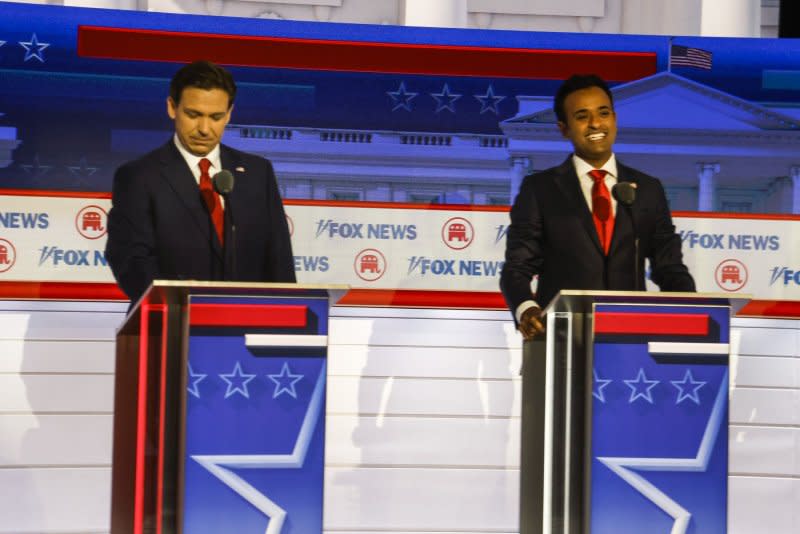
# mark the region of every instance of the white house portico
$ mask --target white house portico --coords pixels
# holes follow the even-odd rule
[[[792,190],[797,186],[789,178],[800,157],[800,122],[778,110],[767,108],[667,72],[612,88],[619,129],[615,151],[625,163],[661,178],[667,189],[673,209],[683,210],[800,213],[800,207]],[[559,164],[571,148],[556,128],[556,117],[549,104],[545,109],[541,98],[520,97],[520,114],[500,124],[509,141],[509,152],[513,157],[528,157],[536,170]],[[512,195],[518,186],[512,183]]]

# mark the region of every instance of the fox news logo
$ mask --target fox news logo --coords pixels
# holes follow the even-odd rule
[[[783,286],[788,286],[792,284],[796,285],[800,285],[800,269],[796,270],[788,268],[784,266],[780,267],[776,267],[771,268],[770,286],[780,282]]]
[[[498,225],[496,228],[495,245],[499,244],[505,240],[507,236],[509,225]]]
[[[79,234],[87,239],[93,240],[103,237],[107,232],[107,212],[102,208],[95,205],[90,205],[81,209],[76,216],[75,221],[76,228]]]
[[[443,224],[441,232],[442,239],[446,246],[455,250],[461,250],[466,248],[474,241],[474,230],[472,224],[466,219],[459,217],[452,217]]]
[[[327,272],[330,268],[330,261],[328,256],[310,256],[302,255],[300,256],[294,256],[294,266],[296,272]]]
[[[735,250],[776,251],[780,249],[780,236],[776,235],[729,234],[719,233],[698,233],[692,230],[681,230],[680,234],[683,244],[689,248]]]
[[[415,240],[417,237],[417,229],[415,224],[395,224],[373,223],[368,224],[360,223],[339,222],[332,219],[321,219],[317,221],[316,238],[323,236],[330,238],[353,239],[403,240]]]
[[[354,269],[357,276],[363,280],[369,282],[373,282],[381,278],[384,274],[386,270],[387,264],[385,257],[378,249],[365,249],[357,254],[354,261]]]
[[[452,259],[432,258],[424,256],[413,256],[408,259],[408,275],[418,273],[423,276],[430,274],[436,276],[459,276],[492,277],[498,276],[502,268],[504,262],[495,260],[458,260]]]
[[[101,250],[88,250],[66,249],[55,246],[45,246],[40,249],[39,267],[48,264],[54,266],[88,267],[97,266],[107,267],[106,260]]]
[[[0,238],[0,273],[6,272],[12,268],[16,260],[16,250],[12,243],[6,239]]]
[[[45,229],[49,227],[49,213],[13,212],[0,212],[0,227],[10,229]]]

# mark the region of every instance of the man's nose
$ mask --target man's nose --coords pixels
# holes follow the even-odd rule
[[[601,123],[600,118],[599,116],[595,114],[591,114],[590,116],[589,114],[589,119],[588,123],[590,127],[594,128],[599,127],[600,123]]]
[[[210,122],[208,118],[206,117],[200,117],[197,122],[197,128],[198,132],[205,134],[209,131],[209,126]]]

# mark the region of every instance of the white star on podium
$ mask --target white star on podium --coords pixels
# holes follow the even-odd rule
[[[239,393],[244,397],[249,399],[249,393],[246,385],[258,375],[243,373],[240,362],[238,360],[232,373],[219,375],[227,384],[227,389],[225,395],[226,399],[235,393]]]

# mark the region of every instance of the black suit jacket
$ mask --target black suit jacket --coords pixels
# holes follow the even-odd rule
[[[562,165],[525,177],[510,213],[511,223],[508,229],[505,260],[500,282],[502,292],[513,314],[522,302],[533,299],[544,308],[561,289],[592,290],[644,290],[644,257],[650,260],[651,278],[662,291],[695,291],[695,284],[682,260],[681,241],[675,230],[661,183],[656,179],[618,162],[618,180],[637,183],[636,198],[631,210],[639,240],[639,279],[636,281],[634,235],[631,217],[622,205],[618,203],[611,246],[607,257],[603,254],[590,210],[581,191],[579,180],[570,156]],[[530,284],[534,274],[539,276],[536,296],[531,295]]]
[[[234,188],[226,200],[225,248],[220,245],[196,180],[172,139],[167,144],[137,160],[127,163],[118,169],[114,178],[111,210],[108,219],[108,237],[105,254],[119,286],[135,303],[154,279],[193,280],[223,280],[278,282],[295,282],[294,263],[287,222],[271,164],[263,158],[248,154],[220,145],[221,166],[235,176]],[[230,217],[232,213],[236,227],[234,248]]]

